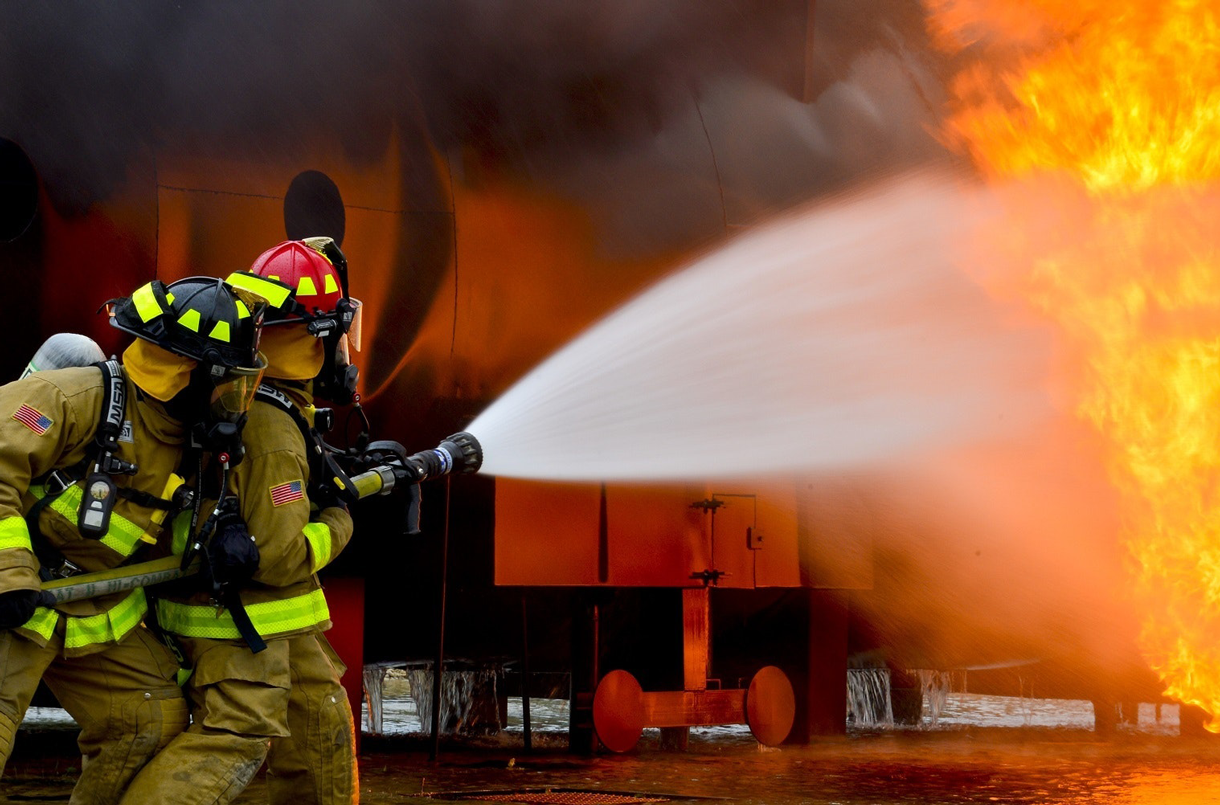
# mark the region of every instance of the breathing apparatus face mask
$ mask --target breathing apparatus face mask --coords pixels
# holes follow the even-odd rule
[[[345,298],[339,303],[335,316],[339,326],[321,335],[324,345],[324,361],[322,369],[315,382],[315,394],[338,405],[350,404],[357,399],[358,368],[351,363],[351,352],[361,350],[362,303],[355,299]]]
[[[241,441],[241,432],[247,417],[247,412],[262,379],[267,363],[265,358],[260,352],[257,367],[229,367],[213,364],[201,364],[192,383],[201,401],[206,399],[206,409],[193,425],[192,434],[197,445],[208,452],[228,456],[229,466],[236,466],[245,454]]]
[[[216,421],[236,421],[247,412],[262,379],[266,366],[266,361],[260,352],[259,360],[261,365],[256,368],[236,368],[214,367],[223,371],[217,375],[209,374],[213,382],[210,397],[210,414]]]

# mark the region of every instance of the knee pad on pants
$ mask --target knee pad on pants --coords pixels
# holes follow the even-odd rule
[[[18,722],[6,713],[0,711],[0,771],[2,771],[12,750],[18,723]]]
[[[356,766],[354,723],[352,711],[344,692],[340,689],[337,695],[328,697],[320,710],[321,746],[323,756],[315,761],[321,763],[330,782],[332,801],[339,802],[349,801],[358,786],[358,774]]]

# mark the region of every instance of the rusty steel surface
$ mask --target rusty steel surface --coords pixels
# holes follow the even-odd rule
[[[683,624],[683,667],[684,689],[689,690],[705,689],[710,672],[710,589],[704,588],[683,589],[682,594]]]
[[[792,483],[719,483],[715,488],[702,483],[641,485],[618,483],[602,485],[498,479],[495,492],[495,582],[499,585],[607,585],[635,587],[697,587],[703,574],[712,574],[722,588],[795,587],[802,585],[799,542],[804,538],[797,515],[796,488]],[[719,503],[715,512],[691,505],[713,497]]]
[[[645,726],[652,727],[702,726],[745,723],[745,691],[739,689],[719,690],[700,689],[691,691],[668,691],[644,692],[643,697]]]

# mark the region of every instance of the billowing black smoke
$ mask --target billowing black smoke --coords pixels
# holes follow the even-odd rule
[[[692,98],[725,75],[749,76],[777,88],[784,97],[808,101],[847,77],[858,54],[880,48],[898,56],[886,69],[906,97],[926,96],[905,52],[922,52],[922,20],[915,0],[666,0],[420,0],[169,3],[131,0],[102,4],[5,3],[0,16],[0,134],[16,141],[28,152],[54,201],[65,213],[83,209],[121,182],[134,153],[154,151],[169,137],[180,147],[239,140],[247,158],[292,150],[317,126],[338,133],[350,160],[372,159],[381,154],[394,124],[409,116],[414,131],[422,121],[439,145],[468,147],[493,158],[542,159],[591,148],[616,150],[631,140],[655,136],[676,110],[688,109]]]

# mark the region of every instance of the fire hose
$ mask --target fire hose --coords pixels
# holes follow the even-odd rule
[[[372,442],[362,458],[363,471],[347,479],[359,499],[388,494],[405,484],[409,485],[411,497],[407,513],[407,534],[419,534],[419,482],[452,474],[476,473],[482,465],[482,447],[472,434],[461,432],[445,438],[436,448],[408,455],[400,443],[389,441]],[[201,568],[198,557],[183,568],[180,556],[169,556],[153,560],[46,582],[41,585],[44,606],[91,598],[172,581],[197,574]]]

